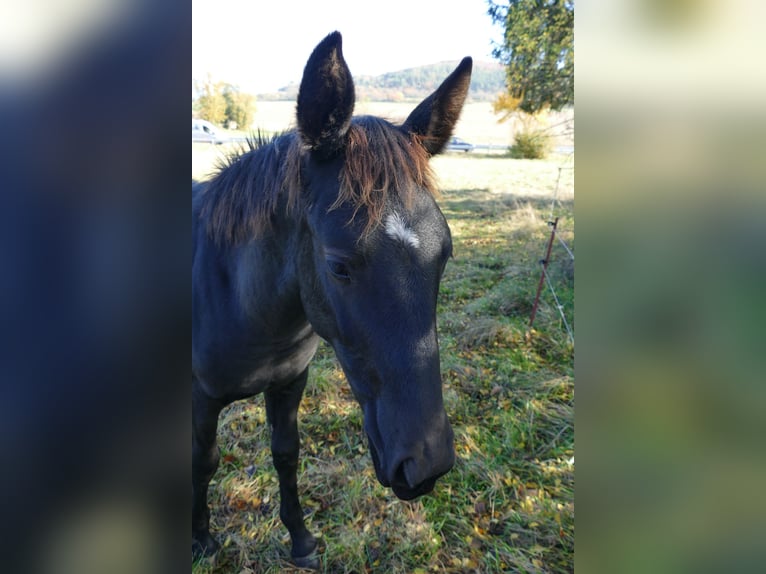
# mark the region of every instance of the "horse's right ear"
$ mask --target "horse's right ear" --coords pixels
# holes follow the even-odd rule
[[[312,53],[305,67],[297,99],[297,118],[298,130],[303,141],[309,149],[323,159],[331,157],[343,148],[351,121],[355,100],[354,84],[349,70],[342,53],[342,35],[337,31],[332,33],[319,43]]]

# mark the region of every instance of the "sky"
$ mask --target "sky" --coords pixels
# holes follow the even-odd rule
[[[344,56],[353,75],[372,75],[471,56],[476,60],[491,61],[492,40],[499,41],[503,34],[487,14],[487,0],[462,0],[455,2],[440,0],[380,0],[376,2],[341,0],[270,0],[193,0],[192,77],[203,80],[209,74],[215,79],[238,85],[244,91],[257,94],[276,90],[291,82],[299,82],[306,62],[313,48],[330,32],[337,30],[342,33]]]

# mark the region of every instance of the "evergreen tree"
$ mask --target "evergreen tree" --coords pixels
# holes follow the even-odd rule
[[[504,112],[513,112],[513,109],[504,109],[504,105],[514,105],[524,112],[532,114],[544,109],[558,110],[567,105],[574,103],[574,0],[508,0],[501,2],[489,1],[488,13],[494,21],[504,27],[504,41],[493,50],[493,56],[506,66],[507,97],[496,102]]]

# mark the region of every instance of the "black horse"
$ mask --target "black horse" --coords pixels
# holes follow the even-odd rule
[[[218,465],[217,422],[221,409],[233,401],[263,393],[272,434],[272,454],[280,485],[280,517],[292,536],[292,559],[301,566],[317,566],[315,538],[306,529],[298,496],[296,472],[299,450],[297,411],[307,379],[308,367],[321,337],[332,345],[361,409],[377,479],[405,501],[432,491],[437,479],[451,469],[455,460],[452,430],[443,406],[436,322],[436,303],[440,280],[452,248],[449,228],[433,197],[436,190],[427,160],[444,148],[462,109],[470,82],[472,60],[466,57],[440,87],[420,104],[400,127],[373,116],[352,117],[355,98],[353,81],[341,51],[341,35],[335,31],[314,49],[305,68],[297,102],[297,129],[264,142],[252,142],[250,151],[229,160],[211,181],[192,185],[193,260],[192,265],[193,327],[192,356],[193,436],[193,492],[192,537],[194,555],[214,553],[218,545],[209,532],[208,485]]]

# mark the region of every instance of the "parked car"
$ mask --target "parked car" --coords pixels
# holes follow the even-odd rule
[[[452,137],[447,145],[446,150],[451,151],[462,151],[467,152],[472,151],[475,147],[474,145],[468,142],[456,137]]]
[[[220,144],[226,142],[229,138],[221,133],[218,128],[206,120],[196,119],[192,119],[192,142],[205,142],[215,144]]]

